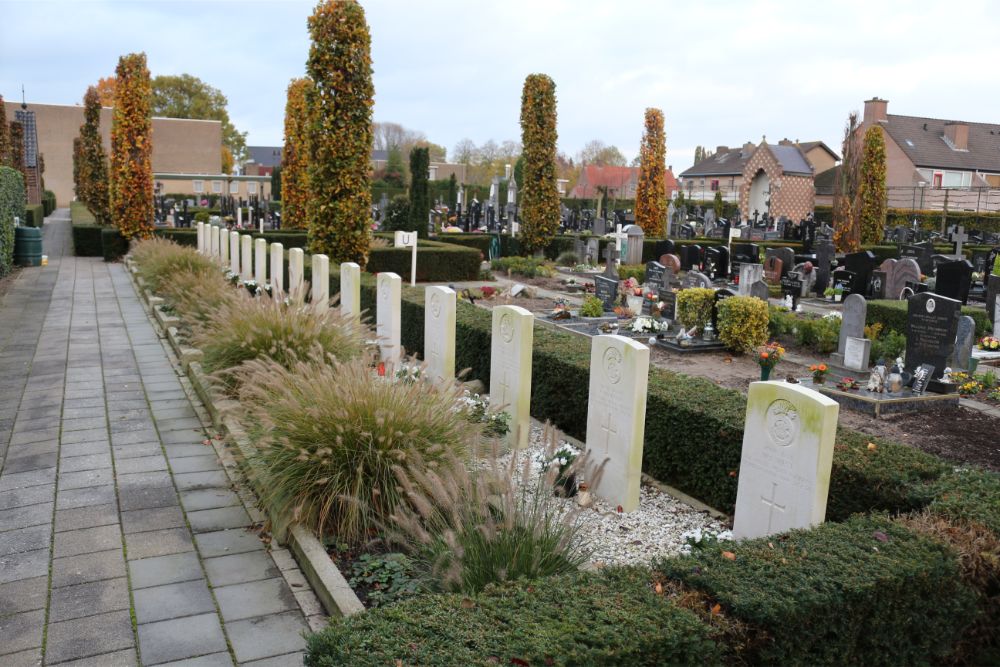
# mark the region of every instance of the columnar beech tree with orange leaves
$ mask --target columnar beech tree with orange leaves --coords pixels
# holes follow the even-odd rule
[[[145,53],[122,55],[116,69],[116,87],[111,139],[112,146],[111,163],[111,220],[126,239],[151,236],[153,229],[153,182],[151,166],[151,109],[152,89]]]
[[[10,154],[11,148],[10,141],[9,128],[4,114],[0,118],[0,166],[11,166],[10,161],[11,157]],[[0,111],[5,109],[2,95],[0,95]]]
[[[858,112],[851,112],[846,125],[842,145],[842,161],[835,185],[833,207],[834,234],[833,241],[838,252],[855,252],[860,250],[861,234],[857,203],[860,184],[860,159],[857,135],[859,129]]]
[[[101,101],[96,87],[90,86],[84,97],[84,123],[80,129],[79,164],[77,170],[77,196],[87,207],[94,216],[98,223],[103,225],[111,223],[109,203],[109,184],[107,160],[102,143],[100,127]]]
[[[7,165],[21,173],[26,183],[27,179],[24,156],[24,132],[22,122],[15,120],[10,122],[9,127],[9,159]]]
[[[877,244],[883,239],[887,210],[886,169],[886,147],[882,128],[876,124],[868,128],[864,136],[859,195],[859,209],[861,244]]]
[[[555,85],[552,79],[544,74],[531,74],[526,77],[523,89],[520,121],[521,125],[524,164],[523,169],[523,196],[520,209],[522,242],[525,248],[530,251],[540,250],[548,243],[548,239],[558,231],[560,211],[560,205],[556,179],[557,170],[556,159],[557,130]]]
[[[667,202],[665,178],[665,156],[666,152],[663,114],[660,109],[647,108],[645,114],[645,127],[640,148],[640,173],[636,191],[635,220],[648,236],[659,237],[664,235],[664,228],[667,212]]]
[[[307,224],[307,202],[309,197],[308,174],[308,152],[309,122],[306,96],[313,83],[307,78],[296,78],[288,85],[284,127],[284,144],[282,156],[282,190],[281,188],[283,226],[289,228],[305,228]]]
[[[325,253],[335,262],[353,261],[364,267],[367,263],[371,239],[370,153],[373,142],[372,114],[374,89],[372,79],[371,40],[363,8],[354,0],[322,0],[307,23],[312,40],[306,71],[314,83],[307,95],[309,122],[309,197],[307,201],[309,248],[312,253]],[[283,170],[283,190],[287,187]]]

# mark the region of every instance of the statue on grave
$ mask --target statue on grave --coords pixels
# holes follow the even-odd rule
[[[869,392],[878,393],[882,393],[886,390],[886,386],[888,379],[888,372],[886,368],[884,359],[880,359],[872,371],[866,387]]]

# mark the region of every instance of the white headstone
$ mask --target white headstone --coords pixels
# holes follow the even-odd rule
[[[289,251],[289,260],[288,275],[289,279],[288,294],[291,299],[300,301],[304,299],[304,253],[302,248],[291,248]]]
[[[360,290],[360,267],[357,263],[351,262],[345,262],[340,265],[340,302],[342,314],[360,318],[361,313]]]
[[[270,246],[270,282],[273,288],[273,293],[276,297],[280,297],[284,290],[284,251],[283,244],[279,243],[272,243]]]
[[[215,225],[209,225],[208,227],[210,235],[209,240],[209,255],[213,260],[217,260],[219,252],[219,227]]]
[[[263,238],[256,238],[255,243],[254,276],[258,285],[262,287],[267,281],[267,241]]]
[[[627,337],[616,335],[599,335],[592,338],[586,444],[593,461],[598,465],[607,459],[599,485],[593,491],[614,506],[620,506],[625,513],[638,509],[644,436],[649,358],[649,348]]]
[[[240,234],[234,230],[229,233],[230,270],[234,274],[240,274]]]
[[[205,223],[199,221],[197,224],[197,249],[200,254],[205,254]]]
[[[533,315],[521,306],[496,306],[492,313],[490,391],[491,405],[505,411],[510,417],[509,441],[515,449],[527,448],[530,431],[530,409],[533,335]]]
[[[229,231],[225,228],[221,226],[219,233],[219,262],[224,267],[230,264],[230,250],[231,240]]]
[[[452,381],[455,376],[456,292],[450,288],[443,286],[428,286],[425,291],[424,342],[424,357],[427,375],[434,383],[443,380]]]
[[[810,527],[823,523],[825,516],[839,409],[838,402],[811,389],[781,381],[752,382],[749,389],[734,524],[734,536],[739,539],[760,537],[793,529]]]
[[[382,360],[396,365],[401,357],[401,279],[396,273],[384,272],[377,275],[376,331]]]
[[[319,313],[325,312],[329,306],[329,259],[327,255],[323,254],[313,254],[311,257],[311,302],[313,310]]]
[[[242,205],[238,203],[237,208],[237,227],[241,229],[243,228],[242,221]]]
[[[396,231],[394,237],[394,247],[412,247],[411,270],[411,286],[415,286],[416,282],[417,243],[418,236],[416,232]]]
[[[994,305],[994,320],[993,331],[995,336],[1000,336],[1000,298],[996,298]]]
[[[742,263],[740,266],[740,273],[738,290],[739,296],[751,296],[751,289],[754,284],[763,279],[763,264]]]
[[[240,253],[241,259],[241,277],[243,281],[250,281],[253,277],[252,254],[253,250],[253,241],[251,236],[247,235],[241,235],[241,249]]]

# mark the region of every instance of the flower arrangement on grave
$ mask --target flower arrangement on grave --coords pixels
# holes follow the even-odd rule
[[[977,343],[979,349],[991,351],[1000,351],[1000,339],[992,336],[984,336]]]
[[[612,310],[619,319],[629,319],[633,317],[633,313],[631,309],[627,307],[623,306],[617,306]]]
[[[681,554],[689,554],[696,550],[701,551],[716,550],[726,545],[719,544],[722,542],[729,542],[733,540],[733,535],[731,530],[714,531],[697,528],[695,530],[682,533],[681,537],[684,542],[680,549]]]
[[[642,296],[642,291],[636,278],[630,277],[622,282],[624,294],[626,296]]]
[[[395,374],[395,380],[410,384],[422,379],[422,370],[420,366],[415,364],[403,364]]]
[[[239,281],[239,274],[227,269],[225,273],[225,278],[231,285],[235,286]]]
[[[566,497],[572,497],[576,495],[578,488],[576,477],[573,471],[573,465],[579,455],[575,449],[567,445],[563,445],[557,450],[549,454],[540,454],[538,460],[542,467],[542,473],[547,474],[554,469],[558,469],[553,482],[557,494]]]
[[[459,399],[459,405],[465,409],[469,422],[485,424],[485,434],[497,437],[502,437],[510,431],[510,415],[503,411],[491,411],[489,405],[489,399],[478,394],[467,391]]]
[[[958,387],[958,393],[963,396],[968,396],[980,393],[984,388],[982,383],[974,376],[966,372],[951,372],[950,378]]]
[[[489,298],[493,297],[496,293],[496,288],[489,286],[484,286],[480,288],[481,295],[482,293],[483,298]]]
[[[836,384],[837,388],[843,391],[848,391],[855,390],[860,388],[858,381],[850,377],[844,377]]]
[[[809,371],[811,372],[814,384],[823,384],[827,375],[829,370],[826,364],[822,363],[818,364],[809,365]]]
[[[243,281],[242,286],[253,296],[257,296],[260,290],[260,289],[255,279],[252,279]]]
[[[766,381],[769,377],[771,371],[779,362],[783,357],[785,350],[778,342],[770,342],[758,349],[757,362],[761,369],[761,380]]]
[[[638,316],[629,326],[629,330],[633,333],[658,333],[663,329],[662,325],[650,316]]]

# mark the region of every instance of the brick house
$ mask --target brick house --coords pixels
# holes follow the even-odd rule
[[[637,167],[585,165],[582,169],[577,183],[569,194],[570,198],[589,199],[600,196],[598,188],[606,189],[608,197],[620,199],[635,199],[640,171]],[[671,199],[679,186],[670,166],[665,170],[664,179],[667,197]]]

